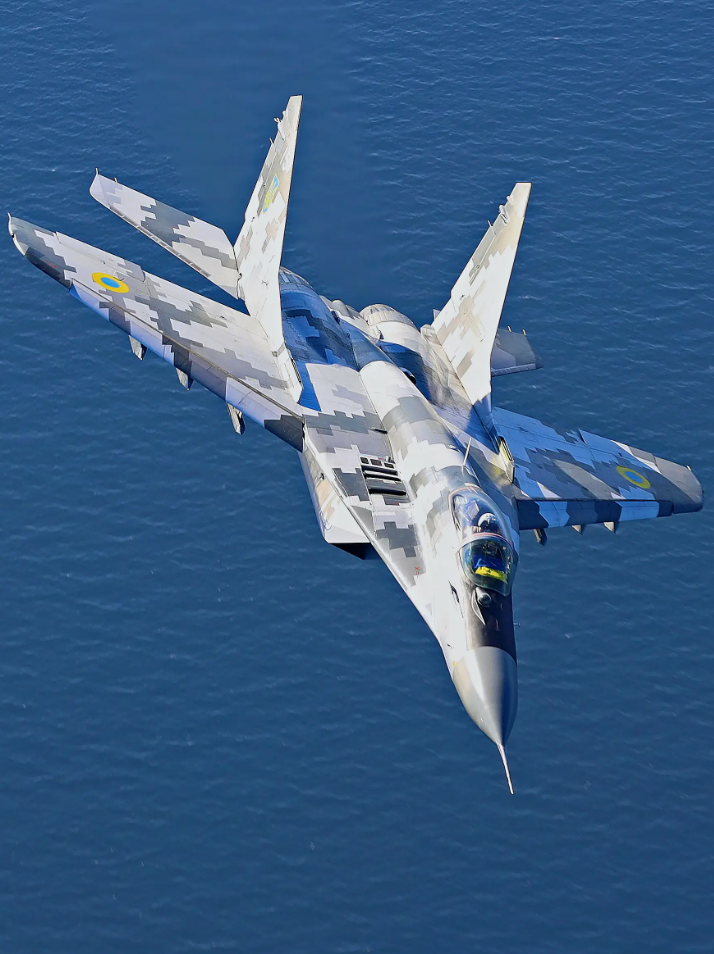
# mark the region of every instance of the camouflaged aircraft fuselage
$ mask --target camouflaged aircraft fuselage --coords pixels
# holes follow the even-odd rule
[[[242,434],[246,415],[297,449],[325,541],[358,556],[378,553],[425,620],[441,646],[453,682],[468,714],[498,747],[511,785],[504,748],[516,716],[517,686],[512,596],[520,533],[529,529],[545,544],[547,528],[603,523],[612,531],[623,521],[700,510],[702,490],[689,468],[580,430],[558,431],[534,419],[491,407],[491,376],[542,367],[526,336],[498,328],[530,192],[529,183],[517,184],[455,284],[448,302],[421,330],[394,308],[378,304],[358,310],[319,295],[304,279],[280,265],[301,101],[293,96],[280,121],[235,244],[220,229],[96,173],[90,192],[97,200],[246,305],[248,314],[176,286],[115,255],[11,217],[8,226],[16,246],[32,263],[65,286],[78,299],[129,335],[132,350],[141,360],[149,349],[173,365],[184,388],[197,381],[226,402],[234,428]]]

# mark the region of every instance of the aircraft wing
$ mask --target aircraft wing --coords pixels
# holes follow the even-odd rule
[[[301,411],[289,395],[261,325],[249,316],[196,294],[144,271],[140,266],[61,234],[48,231],[11,216],[8,229],[19,251],[39,268],[69,289],[74,296],[132,337],[132,348],[141,358],[147,348],[174,366],[185,387],[195,380],[298,449],[302,448],[303,421]]]
[[[301,407],[293,400],[279,370],[264,329],[256,319],[144,271],[140,266],[57,232],[51,232],[11,216],[8,229],[18,250],[41,270],[67,288],[72,295],[128,334],[132,340],[132,348],[141,358],[147,348],[174,366],[185,386],[195,380],[302,452],[315,474],[318,491],[321,477],[328,482],[357,525],[354,539],[370,542],[422,615],[430,623],[430,607],[423,559],[409,499],[390,459],[391,451],[380,422],[364,390],[357,370],[341,365],[316,365],[313,370],[321,411]]]
[[[535,419],[494,407],[493,414],[498,434],[504,438],[513,461],[514,482],[520,529],[543,529],[548,527],[581,526],[593,523],[610,523],[613,529],[621,521],[657,517],[700,510],[703,502],[701,486],[689,468],[655,456],[645,451],[580,430],[560,432]]]

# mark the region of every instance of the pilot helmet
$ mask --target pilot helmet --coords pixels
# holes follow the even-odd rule
[[[487,512],[480,516],[477,523],[478,532],[502,534],[502,531],[498,520],[494,513]]]

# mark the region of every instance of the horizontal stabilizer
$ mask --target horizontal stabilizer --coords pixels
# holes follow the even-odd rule
[[[222,289],[234,297],[238,297],[238,273],[233,245],[223,230],[200,219],[171,207],[102,175],[97,172],[90,188],[90,194],[101,204],[115,213]]]
[[[516,333],[509,330],[500,329],[496,335],[490,361],[492,376],[496,376],[543,368],[542,361],[532,348],[525,333]]]

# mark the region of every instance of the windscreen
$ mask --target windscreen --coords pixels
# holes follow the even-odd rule
[[[514,566],[514,560],[512,548],[504,538],[490,534],[483,534],[464,545],[459,552],[462,567],[467,580],[473,584],[506,595],[510,592]]]

